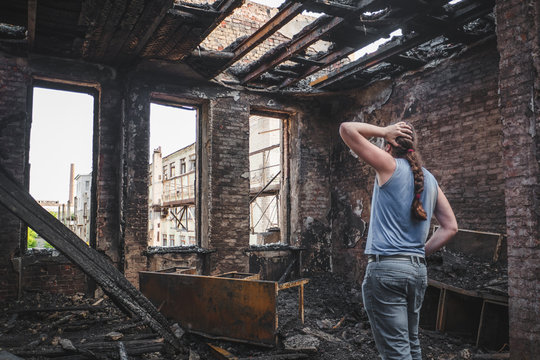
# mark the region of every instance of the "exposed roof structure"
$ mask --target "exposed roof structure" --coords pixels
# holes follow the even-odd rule
[[[248,34],[221,51],[200,49],[199,45],[219,24],[243,4],[243,0],[218,0],[209,5],[170,0],[12,0],[0,2],[0,49],[13,53],[31,53],[76,59],[116,66],[132,66],[148,62],[166,64],[169,68],[189,66],[209,81],[221,74],[229,74],[228,81],[242,86],[275,90],[292,88],[301,84],[301,90],[319,89],[327,91],[361,86],[377,79],[420,67],[435,59],[448,57],[465,46],[494,34],[493,0],[432,0],[303,0],[287,0],[273,17],[252,34]],[[257,60],[241,67],[234,64],[304,10],[323,13],[289,40],[269,51]],[[386,38],[399,28],[402,35],[393,38],[373,53],[351,60],[350,55],[379,39]],[[330,42],[328,50],[309,55],[307,48],[319,40]]]

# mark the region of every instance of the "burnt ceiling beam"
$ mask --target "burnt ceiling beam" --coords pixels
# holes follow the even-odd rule
[[[210,76],[215,76],[242,58],[257,46],[276,32],[301,12],[304,8],[304,3],[294,1],[290,1],[285,3],[283,8],[275,15],[250,36],[237,45],[232,51],[234,52],[234,57],[218,68],[211,72]]]
[[[174,48],[168,52],[167,57],[168,60],[180,61],[189,56],[206,37],[227,17],[231,15],[233,11],[243,4],[243,0],[223,0],[212,5],[211,9],[195,9],[196,7],[182,3],[174,8],[185,12],[198,12],[199,16],[198,24],[192,24],[189,29],[186,29],[186,36],[175,44]]]
[[[395,56],[388,59],[387,61],[391,63],[402,67],[408,70],[416,69],[426,65],[428,63],[425,61],[414,57],[403,55],[404,54],[400,54]]]
[[[380,63],[405,52],[440,35],[444,35],[447,29],[443,28],[433,29],[432,31],[410,36],[405,36],[398,41],[394,41],[386,44],[373,53],[365,56],[358,60],[345,66],[336,73],[325,75],[310,84],[319,90],[358,73],[370,67]],[[450,16],[449,21],[456,27],[467,23],[475,19],[485,15],[492,11],[494,1],[472,2],[461,9]]]
[[[245,84],[256,78],[266,71],[296,55],[318,40],[323,36],[345,23],[346,18],[338,17],[322,16],[307,26],[291,40],[283,44],[279,51],[271,51],[262,56],[260,60],[254,64],[253,68],[242,78],[241,83]],[[357,5],[354,12],[350,12],[347,18],[352,17],[365,10],[382,3],[380,0],[360,0]]]
[[[116,62],[118,63],[130,60],[139,56],[139,55],[146,46],[148,42],[167,14],[167,13],[173,6],[175,0],[152,0],[146,4],[142,13],[137,22],[118,53],[116,57]]]
[[[328,53],[316,60],[321,64],[314,64],[305,68],[297,78],[286,78],[279,87],[281,89],[296,83],[302,79],[319,71],[331,65],[347,56],[379,39],[387,36],[399,27],[406,27],[409,22],[414,20],[418,16],[416,12],[412,12],[408,8],[405,12],[400,11],[392,16],[400,16],[400,19],[386,19],[390,22],[384,22],[385,26],[377,32],[366,32],[360,31],[358,35],[363,34],[362,37],[351,36],[351,31],[347,35],[347,39],[343,39],[344,35],[335,39],[336,42],[342,40],[339,43],[339,50],[335,50]],[[442,4],[442,0],[436,0],[439,2],[430,4],[433,6]],[[427,11],[433,7],[428,7],[423,10]],[[357,37],[361,40],[356,40]]]
[[[115,61],[119,53],[142,15],[144,7],[144,0],[131,0],[127,6],[123,16],[120,21],[112,39],[108,43],[104,53],[104,58],[110,60]]]
[[[34,46],[36,33],[37,6],[37,0],[28,0],[28,15],[27,32],[28,50],[32,50]]]
[[[241,83],[245,84],[254,79],[275,66],[300,52],[315,42],[319,40],[321,36],[325,34],[344,22],[344,18],[334,17],[320,17],[324,21],[320,21],[321,25],[313,26],[308,31],[302,31],[300,35],[288,42],[272,55],[267,58],[264,54],[262,58],[265,58],[263,62],[258,64],[246,75],[242,78]]]

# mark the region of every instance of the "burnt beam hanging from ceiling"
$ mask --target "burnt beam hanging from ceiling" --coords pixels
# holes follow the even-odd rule
[[[322,89],[356,74],[370,67],[391,59],[428,41],[444,34],[449,29],[445,28],[434,27],[421,33],[414,32],[402,38],[399,42],[394,42],[386,44],[373,53],[365,56],[358,60],[343,67],[338,71],[331,74],[325,75],[310,84],[318,89]],[[467,23],[487,14],[492,11],[493,5],[493,1],[491,1],[491,8],[485,1],[477,2],[470,1],[466,6],[457,11],[449,17],[449,21],[452,23],[454,28]]]
[[[263,73],[303,51],[315,42],[319,40],[328,33],[343,25],[347,18],[335,17],[325,15],[320,17],[305,27],[289,41],[283,44],[277,48],[269,51],[258,60],[249,65],[249,69],[241,79],[241,83],[245,84],[255,79]],[[348,12],[348,17],[353,18],[366,9],[384,2],[378,0],[361,0],[354,11]]]
[[[181,3],[175,5],[169,13],[183,20],[182,26],[172,33],[167,34],[167,44],[168,52],[161,49],[158,51],[159,57],[172,61],[180,61],[189,56],[206,37],[227,17],[236,9],[243,4],[243,0],[224,0],[209,7],[197,6],[195,4]],[[195,15],[196,19],[190,18]],[[154,47],[158,44],[154,43]]]
[[[231,48],[227,49],[228,52],[233,52],[234,56],[226,62],[213,69],[205,69],[205,75],[210,78],[218,74],[242,58],[257,46],[274,34],[296,16],[305,8],[303,2],[287,1],[280,9],[270,20],[265,23],[255,32]],[[195,57],[194,59],[190,59],[190,62],[197,61]]]
[[[128,62],[138,57],[147,44],[150,39],[165,17],[167,13],[173,6],[174,0],[154,0],[146,3],[137,21],[131,30],[124,43],[118,52],[115,57],[116,64]]]

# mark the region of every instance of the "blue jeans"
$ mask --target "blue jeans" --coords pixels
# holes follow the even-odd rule
[[[427,273],[426,266],[415,259],[385,259],[368,263],[362,287],[364,305],[368,315],[375,342],[380,355],[385,360],[421,360],[421,350],[418,336],[419,316],[427,284]]]

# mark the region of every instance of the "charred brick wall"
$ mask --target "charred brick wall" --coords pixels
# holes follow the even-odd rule
[[[120,233],[121,179],[121,170],[122,108],[123,82],[106,79],[101,85],[101,90],[99,94],[99,110],[95,109],[99,114],[96,131],[98,135],[97,139],[94,143],[94,167],[97,171],[95,178],[95,188],[96,198],[94,203],[96,216],[95,225],[96,230],[95,239],[95,246],[97,250],[107,255],[118,268],[122,269],[121,258],[123,253]]]
[[[143,254],[147,247],[148,235],[148,159],[150,100],[148,87],[137,82],[132,82],[129,87],[123,118],[124,143],[123,156],[124,167],[123,172],[124,177],[123,184],[123,228],[124,274],[128,280],[138,287],[138,272],[146,269],[146,259]]]
[[[28,66],[26,60],[0,55],[0,164],[17,180],[24,184],[27,159],[26,155],[27,129],[29,118],[27,111],[27,97],[30,81]],[[21,234],[21,222],[5,208],[0,205],[0,260],[0,300],[17,296],[17,276],[13,269],[11,260],[16,256],[20,256],[19,245]]]
[[[197,270],[197,274],[203,274],[205,273],[203,257],[199,254],[195,253],[181,253],[167,252],[165,248],[163,252],[156,253],[147,255],[147,262],[146,271],[158,271],[174,267],[195,267]]]
[[[22,286],[25,291],[32,290],[39,290],[48,291],[53,293],[72,294],[86,291],[86,276],[80,269],[63,256],[58,254],[51,255],[51,251],[43,251],[43,253],[29,254],[23,258],[23,281]]]
[[[331,269],[330,227],[327,215],[330,208],[330,155],[332,147],[330,141],[333,120],[330,115],[329,108],[324,101],[304,102],[291,123],[290,136],[290,151],[291,245],[307,249],[303,261],[303,271],[309,272],[316,271],[327,271]]]
[[[235,96],[219,98],[210,101],[208,120],[208,175],[208,231],[209,247],[218,251],[211,255],[211,273],[219,273],[229,271],[238,271],[245,272],[248,268],[248,258],[244,252],[249,246],[249,106],[245,98],[237,94]]]
[[[502,158],[502,127],[499,114],[497,90],[498,56],[495,43],[491,41],[474,47],[458,57],[441,64],[434,70],[426,69],[420,72],[406,75],[394,82],[381,82],[356,95],[340,119],[363,121],[386,126],[403,118],[414,125],[419,136],[419,149],[426,167],[434,174],[453,207],[460,228],[501,233],[506,233],[504,169]],[[367,234],[362,220],[369,224],[370,199],[374,176],[374,172],[354,158],[342,142],[337,142],[333,156],[333,191],[337,203],[341,208],[334,206],[333,237],[334,250],[341,253],[340,270],[350,273],[352,265],[355,274],[362,274],[363,263],[357,258],[362,254]],[[358,225],[351,228],[342,227],[347,220]],[[358,245],[350,236],[351,230],[355,235]]]
[[[509,306],[511,359],[532,359],[537,357],[540,350],[540,329],[538,324],[540,304],[540,277],[539,198],[540,194],[538,161],[540,157],[540,145],[538,139],[540,127],[540,118],[538,110],[540,89],[539,66],[540,46],[539,42],[540,20],[540,3],[532,1],[498,1],[496,3],[497,34],[500,55],[499,72],[500,109],[503,125],[503,141],[504,149],[506,209],[508,242]]]

